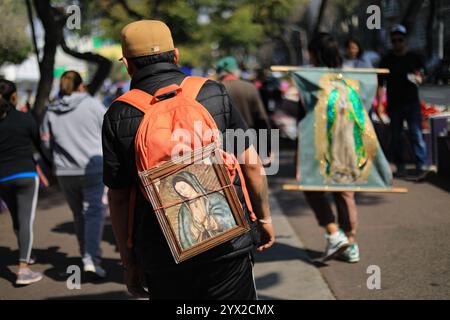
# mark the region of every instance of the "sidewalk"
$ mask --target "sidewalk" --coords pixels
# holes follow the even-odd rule
[[[277,200],[272,194],[270,197],[270,204],[272,215],[274,225],[276,229],[276,242],[272,248],[263,253],[257,253],[255,269],[256,284],[258,291],[259,299],[312,300],[326,300],[335,299],[328,286],[319,271],[310,259],[302,243],[299,239],[286,217],[282,212]]]
[[[115,250],[115,245],[110,222],[106,222],[102,246],[104,255],[103,265],[109,275],[105,281],[94,282],[82,278],[81,290],[69,290],[66,285],[67,274],[66,270],[69,265],[81,265],[74,233],[71,214],[67,205],[60,192],[55,187],[41,193],[34,228],[35,233],[34,252],[37,257],[37,263],[32,269],[44,273],[45,277],[41,282],[25,287],[15,287],[13,283],[15,279],[16,263],[18,253],[16,240],[12,231],[11,221],[8,211],[0,215],[0,299],[133,299],[128,294],[123,283],[119,255]],[[277,233],[277,242],[274,247],[264,253],[257,253],[255,271],[255,278],[260,299],[335,299],[318,271],[310,261],[302,244],[295,234],[287,219],[283,214],[275,198],[270,197],[274,221]]]

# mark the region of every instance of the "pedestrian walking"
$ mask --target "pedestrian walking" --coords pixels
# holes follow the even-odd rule
[[[354,263],[360,261],[359,247],[356,241],[357,215],[357,209],[354,194],[354,192],[333,192],[332,195],[336,205],[337,213],[337,222],[330,203],[325,192],[304,192],[307,201],[313,211],[320,226],[325,228],[326,232],[325,236],[327,243],[324,260],[328,260],[337,257],[347,262]],[[328,33],[320,33],[311,40],[308,48],[312,65],[316,67],[341,68],[343,60],[339,52],[338,42]]]
[[[228,56],[218,61],[216,71],[219,77],[219,81],[224,85],[235,106],[239,110],[242,117],[250,128],[255,129],[258,134],[262,130],[267,130],[267,136],[270,136],[270,131],[271,127],[269,117],[266,110],[257,87],[253,83],[240,79],[240,75],[241,71],[235,58],[231,56]],[[258,146],[258,150],[266,150],[265,154],[260,154],[265,165],[269,164],[271,161],[271,152],[270,139],[259,139],[259,135],[256,135],[254,143]],[[261,147],[260,143],[268,143],[264,148]]]
[[[76,71],[68,71],[61,76],[59,96],[57,100],[50,104],[47,109],[40,130],[43,149],[53,162],[54,173],[72,212],[74,217],[75,230],[85,272],[93,273],[102,278],[106,276],[106,272],[101,266],[101,251],[100,244],[102,239],[105,215],[105,207],[102,200],[104,189],[102,181],[103,175],[103,161],[101,139],[101,132],[103,117],[106,110],[101,102],[89,95],[85,90],[81,76]]]
[[[134,296],[149,296],[144,287],[148,288],[151,299],[256,299],[256,294],[253,277],[251,251],[255,246],[255,239],[251,233],[247,233],[183,262],[176,264],[160,227],[153,209],[140,190],[134,148],[136,133],[145,113],[123,101],[115,101],[105,115],[103,127],[104,167],[104,182],[109,188],[109,199],[111,220],[125,270],[124,275],[127,288]],[[177,65],[179,54],[174,45],[170,30],[162,21],[142,20],[130,24],[123,28],[121,35],[122,41],[123,61],[132,79],[130,88],[142,91],[141,96],[154,95],[157,91],[170,85],[181,85],[181,94],[192,94],[191,89],[183,86],[186,76]],[[261,174],[262,165],[253,146],[247,144],[244,152],[239,155],[244,162],[241,166],[245,177],[245,183],[252,199],[253,210],[259,219],[258,225],[261,233],[261,242],[258,246],[258,250],[264,250],[271,246],[274,240],[274,233],[270,218],[267,192],[268,188],[265,176]],[[248,129],[223,86],[217,82],[208,80],[195,90],[196,101],[200,103],[212,117],[220,131],[226,136],[226,129]],[[131,206],[134,222],[129,230],[128,219],[129,205],[132,200],[132,190],[136,190],[135,206]],[[243,199],[242,182],[237,178],[233,182],[240,199]],[[131,235],[133,247],[127,246],[127,240]],[[168,117],[167,127],[171,127],[173,118]],[[158,97],[167,99],[172,96],[167,94]],[[255,159],[256,163],[250,164],[249,159]]]
[[[346,68],[373,68],[372,64],[364,55],[364,51],[359,40],[355,38],[351,37],[352,38],[347,39],[345,43],[345,49],[346,49],[344,58],[343,67]]]
[[[408,125],[409,135],[414,149],[416,169],[416,179],[419,181],[425,179],[428,172],[427,154],[427,150],[422,131],[422,116],[419,95],[419,86],[423,81],[424,62],[421,56],[408,50],[407,39],[407,28],[401,25],[395,25],[391,31],[392,50],[387,53],[382,59],[380,63],[380,68],[386,68],[390,70],[389,75],[379,75],[378,101],[377,112],[382,115],[384,108],[381,102],[385,86],[387,91],[387,112],[391,120],[390,125],[392,139],[391,146],[395,164],[397,168],[395,175],[398,177],[405,177],[407,173],[405,168],[404,151],[404,144],[402,140],[402,136],[405,120]]]
[[[42,273],[33,271],[28,267],[35,262],[32,251],[34,236],[33,228],[39,189],[39,180],[36,168],[36,162],[33,156],[33,147],[40,149],[39,129],[30,113],[23,113],[16,110],[17,100],[17,91],[16,86],[13,82],[0,78],[0,196],[5,202],[10,212],[13,224],[13,230],[17,237],[19,249],[19,268],[17,272],[16,285],[26,285],[40,281],[43,277]]]
[[[239,111],[249,127],[255,129],[269,129],[270,127],[269,118],[257,88],[253,83],[246,81],[240,79],[240,70],[237,62],[234,57],[228,56],[218,61],[216,68],[216,71],[219,77],[219,81],[223,83],[234,104]]]

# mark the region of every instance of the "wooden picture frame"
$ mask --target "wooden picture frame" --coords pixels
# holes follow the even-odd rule
[[[250,230],[248,222],[244,215],[243,209],[228,173],[217,145],[213,143],[207,146],[171,160],[167,161],[156,167],[139,173],[142,184],[151,203],[176,263],[184,261],[219,245],[243,234]]]

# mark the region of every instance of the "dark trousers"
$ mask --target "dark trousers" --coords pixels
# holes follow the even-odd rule
[[[393,158],[398,170],[404,170],[405,165],[404,156],[404,148],[402,139],[403,126],[405,119],[408,125],[409,133],[415,156],[417,169],[423,169],[427,164],[427,154],[426,145],[422,133],[422,117],[420,103],[418,102],[404,105],[398,105],[392,106],[389,110],[389,115],[391,119],[390,129],[391,127],[392,139],[391,147]]]
[[[151,300],[254,300],[257,298],[253,274],[253,265],[249,254],[243,256],[212,262],[204,262],[193,265],[186,268],[178,268],[167,270],[153,271],[146,274],[146,279]]]
[[[339,226],[341,227],[346,234],[354,236],[356,234],[357,224],[357,209],[354,196],[354,192],[334,192],[332,193],[336,206]],[[336,223],[336,219],[329,201],[326,196],[326,192],[304,192],[305,198],[312,209],[320,226],[324,227],[331,223]]]
[[[33,227],[37,202],[39,186],[38,176],[34,178],[20,178],[2,182],[0,182],[0,196],[5,202],[10,212],[12,219],[14,232],[16,233],[18,240],[20,256],[20,262],[28,263],[30,258],[33,242]]]

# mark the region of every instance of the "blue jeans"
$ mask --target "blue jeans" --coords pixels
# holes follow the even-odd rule
[[[409,131],[409,135],[411,140],[415,156],[416,164],[416,169],[423,169],[427,164],[427,154],[426,145],[422,133],[422,117],[420,103],[418,102],[402,105],[396,105],[389,109],[389,115],[391,119],[392,149],[395,163],[398,170],[404,170],[405,166],[405,162],[403,156],[404,152],[402,140],[403,124],[406,119]]]
[[[103,235],[105,215],[105,207],[102,201],[104,190],[104,186],[102,180],[102,174],[98,175],[74,176],[59,176],[58,181],[73,214],[74,220],[75,231],[79,245],[80,253],[83,258],[90,257],[95,264],[99,264],[101,257],[101,250],[100,245]]]

